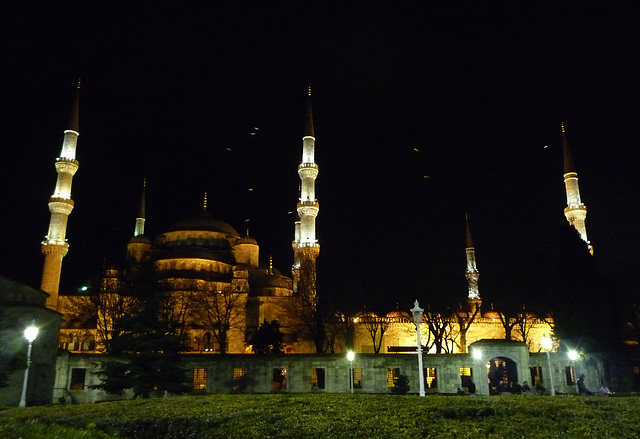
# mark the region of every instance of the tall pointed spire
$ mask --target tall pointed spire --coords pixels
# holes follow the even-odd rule
[[[78,78],[76,89],[76,93],[69,125],[69,129],[79,133],[79,104],[80,96],[81,82],[81,78]]]
[[[315,137],[312,111],[311,98],[311,84],[309,84],[308,89],[307,112],[305,122],[304,132],[303,136]]]
[[[63,145],[60,155],[56,160],[55,166],[57,174],[56,186],[48,204],[49,210],[51,214],[48,232],[41,244],[41,249],[44,256],[44,263],[41,284],[41,289],[49,294],[46,303],[47,308],[55,310],[59,309],[58,296],[63,256],[67,254],[69,246],[66,237],[68,217],[75,206],[71,196],[71,190],[73,177],[78,170],[79,164],[76,159],[76,150],[79,133],[79,98],[80,82],[78,81],[77,89],[71,117],[70,128],[64,131]]]
[[[481,299],[480,297],[478,284],[479,274],[476,264],[475,248],[473,242],[467,213],[465,211],[466,239],[466,260],[467,262],[465,276],[468,282],[468,302],[475,302],[479,304]]]
[[[293,279],[293,288],[297,293],[300,277],[315,279],[315,261],[319,253],[319,246],[316,236],[316,227],[315,223],[319,210],[319,206],[315,194],[315,181],[318,175],[318,167],[315,161],[315,137],[311,104],[311,89],[309,85],[308,93],[307,110],[304,135],[303,136],[302,160],[298,167],[298,174],[301,181],[300,188],[300,197],[297,206],[298,220],[295,225],[295,237],[292,245],[294,252]],[[314,273],[301,273],[301,267],[305,266],[304,270],[312,270]]]
[[[565,216],[567,220],[578,232],[583,241],[587,244],[589,251],[593,254],[593,248],[588,240],[585,221],[586,220],[587,210],[586,206],[582,203],[578,183],[578,175],[572,160],[568,144],[564,122],[562,122],[563,156],[564,179],[567,201],[567,206],[564,210]]]

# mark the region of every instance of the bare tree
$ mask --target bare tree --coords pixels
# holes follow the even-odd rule
[[[459,328],[459,340],[458,345],[460,352],[467,353],[467,344],[466,335],[470,327],[474,321],[480,310],[480,306],[472,306],[472,309],[465,309],[462,304],[461,304],[458,310],[454,314],[454,315]]]
[[[378,317],[372,312],[362,313],[359,319],[364,325],[368,332],[372,340],[373,347],[375,355],[380,353],[380,352],[384,335],[389,326],[389,319],[385,317]]]
[[[298,292],[285,306],[284,311],[293,318],[296,331],[301,337],[312,340],[315,346],[316,353],[323,353],[325,348],[326,334],[326,330],[325,325],[327,318],[328,311],[325,303],[319,300],[316,289],[316,279],[315,260],[312,255],[306,255],[303,253],[300,258],[300,278],[298,284]]]
[[[423,318],[427,325],[430,335],[429,339],[430,343],[427,347],[427,350],[431,350],[432,347],[435,348],[435,353],[452,353],[455,341],[456,331],[452,319],[443,313],[433,312],[429,309],[423,314]]]
[[[230,332],[237,330],[241,330],[245,322],[246,293],[232,291],[231,287],[228,286],[216,291],[200,291],[193,293],[192,297],[195,316],[205,329],[211,331],[219,346],[220,355],[227,353]]]

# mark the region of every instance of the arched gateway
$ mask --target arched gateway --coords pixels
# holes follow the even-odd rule
[[[493,395],[508,392],[517,392],[518,379],[517,363],[508,357],[494,357],[488,361],[488,372],[489,394]]]

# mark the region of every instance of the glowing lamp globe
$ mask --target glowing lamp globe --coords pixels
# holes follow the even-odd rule
[[[25,338],[31,343],[35,340],[38,334],[39,330],[34,324],[31,325],[25,329],[24,334]]]

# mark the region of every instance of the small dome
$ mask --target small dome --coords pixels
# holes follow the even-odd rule
[[[392,322],[404,322],[406,321],[413,322],[413,318],[411,314],[410,313],[406,311],[395,310],[388,313],[384,316]]]
[[[499,313],[492,309],[482,314],[482,317],[485,318],[499,319],[500,317]]]
[[[257,241],[252,237],[247,235],[242,237],[237,240],[236,245],[241,244],[250,244],[257,245]]]
[[[193,218],[182,220],[177,222],[167,229],[166,232],[183,231],[209,231],[222,233],[231,236],[239,237],[238,232],[229,224],[221,220],[211,217],[207,212],[203,212],[200,216]]]

